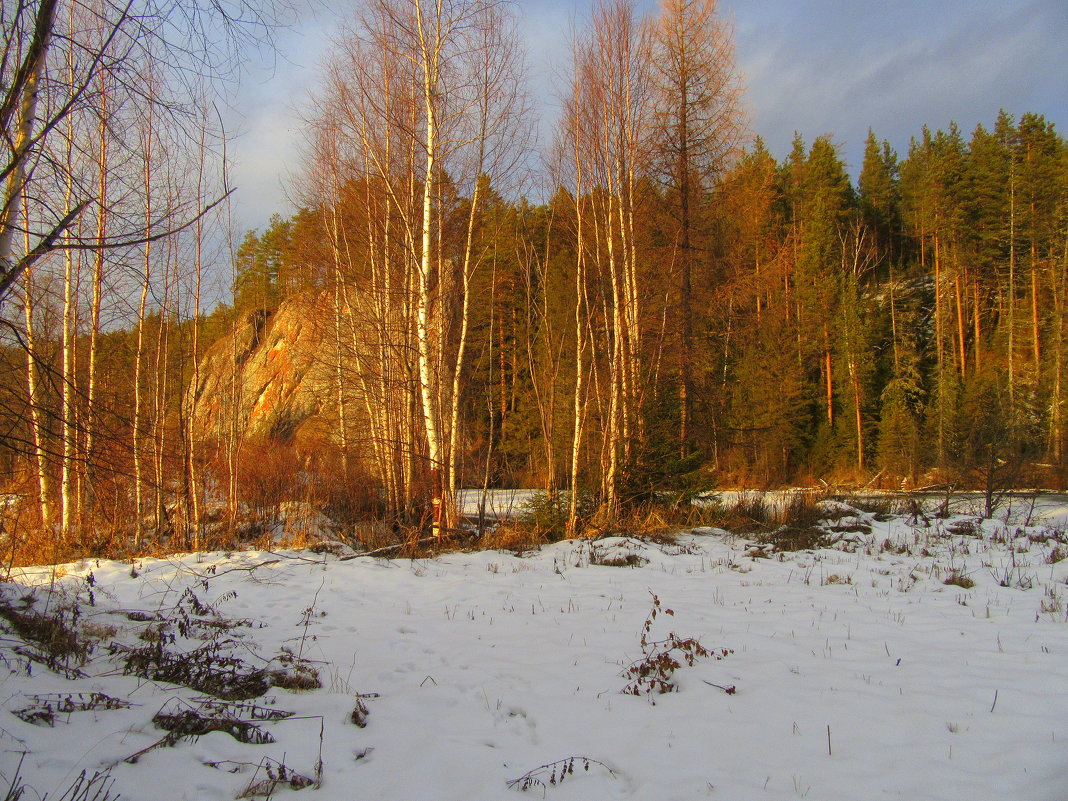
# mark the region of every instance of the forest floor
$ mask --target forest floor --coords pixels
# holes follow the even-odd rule
[[[490,801],[494,799],[670,799],[1019,799],[1059,801],[1068,795],[1068,547],[1062,510],[1047,509],[1027,527],[1016,515],[986,521],[964,511],[942,519],[871,513],[838,501],[822,504],[821,547],[789,552],[717,529],[701,529],[660,540],[625,538],[561,542],[522,554],[496,551],[449,553],[425,560],[352,558],[350,550],[187,554],[132,562],[102,561],[15,570],[0,588],[0,790],[21,799],[226,799],[260,797]]]

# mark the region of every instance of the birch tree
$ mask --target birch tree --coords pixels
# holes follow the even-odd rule
[[[585,304],[588,325],[598,316],[605,322],[607,409],[604,413],[601,495],[603,516],[612,521],[619,514],[621,489],[626,482],[643,432],[642,409],[648,386],[642,360],[644,292],[640,279],[635,224],[641,178],[648,175],[648,139],[650,104],[649,29],[628,0],[614,0],[596,4],[589,33],[575,39],[573,87],[563,138],[574,159],[573,174],[579,249],[583,272],[595,270],[600,286],[597,308]],[[582,392],[582,381],[576,380],[576,399]],[[579,437],[572,446],[573,480],[575,451]]]
[[[70,546],[87,541],[87,514],[105,471],[113,484],[128,480],[131,429],[122,409],[106,409],[100,389],[100,346],[103,329],[130,325],[136,312],[157,311],[131,307],[125,300],[136,293],[125,270],[141,249],[148,264],[153,241],[162,243],[204,219],[208,210],[219,203],[227,190],[208,196],[185,187],[154,203],[151,179],[141,178],[169,163],[175,175],[185,172],[203,126],[196,99],[221,88],[235,75],[246,45],[267,41],[278,6],[234,0],[164,3],[153,0],[44,0],[38,3],[5,3],[0,15],[0,309],[11,343],[30,345],[31,380],[26,389],[39,447],[26,447],[27,455],[41,463],[41,492],[55,497],[42,499],[44,525],[58,524],[61,539]],[[42,346],[40,329],[31,333],[32,316],[14,314],[3,306],[4,298],[34,269],[31,294],[62,307],[56,368],[35,358],[31,342]],[[166,148],[145,156],[140,132],[148,118],[166,134]],[[42,392],[46,386],[56,387],[55,427],[42,426]],[[135,494],[140,496],[145,482],[139,456],[133,459]],[[105,446],[126,453],[103,464],[96,455]],[[174,389],[165,384],[157,405],[162,411]],[[142,429],[138,418],[132,451],[140,453]],[[161,472],[163,445],[155,449],[156,474]],[[108,303],[116,310],[112,320],[101,319]],[[58,295],[40,295],[45,286],[59,286]],[[140,390],[141,356],[134,385]]]
[[[474,246],[474,231],[486,182],[505,181],[515,169],[525,140],[522,59],[507,4],[498,0],[371,0],[362,8],[330,67],[324,105],[331,110],[319,125],[337,126],[334,146],[345,177],[330,176],[335,189],[362,186],[366,216],[362,231],[334,227],[338,258],[351,259],[355,245],[370,269],[371,299],[389,347],[375,361],[383,375],[390,369],[397,351],[413,346],[414,400],[422,442],[393,441],[392,447],[424,451],[423,473],[436,535],[452,523],[463,433],[460,406],[467,349],[469,300],[472,274],[482,261]],[[468,215],[458,240],[443,228],[445,198],[455,190],[468,199]],[[380,430],[386,421],[371,410]],[[380,454],[380,470],[388,454]]]

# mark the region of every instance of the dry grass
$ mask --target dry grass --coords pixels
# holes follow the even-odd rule
[[[204,512],[200,550],[234,550],[246,547],[310,549],[325,535],[352,544],[357,550],[382,551],[383,555],[422,558],[447,549],[487,548],[522,553],[565,538],[570,533],[578,538],[597,539],[608,536],[631,536],[670,544],[677,533],[700,527],[716,527],[771,543],[784,550],[810,549],[823,545],[828,520],[834,519],[835,510],[822,504],[824,497],[815,492],[795,491],[776,502],[774,497],[759,491],[741,492],[732,503],[715,502],[695,492],[625,505],[619,515],[610,519],[590,495],[580,495],[577,531],[568,532],[568,493],[534,494],[516,519],[506,520],[474,541],[453,537],[446,543],[426,542],[426,528],[399,526],[368,514],[361,519],[335,525],[331,519],[320,525],[328,505],[308,499],[267,504],[268,487],[260,486],[261,503],[241,520],[231,520],[223,507]],[[4,531],[22,534],[9,536],[8,565],[45,564],[73,560],[89,551],[113,558],[136,555],[161,557],[191,547],[183,534],[148,538],[135,551],[126,540],[106,537],[63,545],[53,536],[45,536],[9,508]],[[900,499],[846,498],[841,499],[855,508],[885,514],[900,510]]]
[[[965,589],[972,589],[975,585],[975,581],[965,574],[958,570],[951,570],[943,580],[943,584],[949,586],[956,586]]]
[[[780,548],[793,550],[818,547],[827,533],[817,526],[822,517],[819,496],[804,492],[794,493],[778,510],[769,502],[763,492],[742,493],[734,504],[702,503],[671,504],[656,502],[646,502],[628,507],[614,520],[608,519],[600,509],[580,519],[578,537],[591,540],[612,536],[628,536],[666,545],[675,544],[677,534],[700,526],[712,526],[736,532],[758,534],[763,541],[775,541]],[[524,552],[561,539],[563,521],[555,513],[558,507],[549,505],[543,500],[536,500],[525,514],[517,519],[503,522],[498,528],[483,535],[477,547]]]
[[[384,521],[369,520],[356,523],[352,530],[352,539],[366,550],[374,550],[396,544],[400,541],[400,531]]]
[[[907,515],[915,511],[916,502],[899,496],[887,495],[883,496],[875,495],[862,496],[854,495],[845,495],[837,498],[857,510],[871,514],[878,520],[885,520],[891,517]]]
[[[34,608],[39,599],[32,591],[15,600],[0,595],[0,618],[4,619],[13,631],[29,645],[26,655],[59,672],[75,671],[85,662],[93,647],[92,641],[79,637],[78,628],[81,607],[76,603],[57,603],[41,612]]]
[[[762,492],[744,492],[731,504],[716,504],[708,511],[709,525],[739,533],[745,533],[767,529],[773,520],[772,512]]]
[[[479,549],[502,550],[510,551],[514,553],[525,553],[536,549],[551,541],[538,529],[520,522],[509,521],[486,533],[477,541]]]

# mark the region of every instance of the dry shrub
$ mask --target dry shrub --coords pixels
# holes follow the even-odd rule
[[[292,669],[271,671],[269,675],[270,685],[295,692],[315,690],[323,686],[316,670],[305,664],[303,665],[295,665]]]
[[[797,529],[813,528],[820,522],[822,515],[819,504],[821,498],[814,494],[800,491],[791,494],[782,508],[774,516],[775,521],[781,525]]]
[[[676,522],[684,528],[711,527],[719,527],[719,522],[722,517],[723,511],[719,503],[710,500],[698,499],[698,502],[694,502],[678,507]]]
[[[238,488],[238,496],[247,506],[250,523],[264,525],[274,523],[277,507],[283,501],[299,499],[298,487],[300,472],[300,466],[292,447],[271,439],[248,440],[241,444],[236,462],[236,481]]]
[[[110,710],[128,708],[133,705],[131,701],[112,697],[97,691],[86,693],[46,693],[29,695],[30,705],[23,708],[11,710],[15,716],[32,725],[43,725],[54,727],[57,717],[69,718],[74,712]]]
[[[760,534],[757,538],[758,542],[773,544],[776,550],[783,551],[816,550],[827,544],[827,533],[817,528],[798,528],[783,526],[774,530]]]
[[[589,772],[591,765],[595,765],[602,768],[614,777],[615,773],[606,765],[598,760],[583,756],[573,756],[542,765],[507,783],[508,788],[526,791],[532,788],[540,788],[544,794],[549,786],[556,786],[561,784],[574,774],[576,762],[582,767],[583,772]]]
[[[643,567],[650,560],[633,551],[607,553],[595,546],[590,551],[589,563],[593,565],[613,567],[627,567],[636,568]]]
[[[662,529],[656,529],[640,533],[634,536],[639,540],[661,546],[679,546],[678,535],[683,532],[677,527],[667,527]]]
[[[316,766],[313,777],[306,776],[294,770],[282,761],[278,761],[266,756],[261,761],[248,785],[237,797],[241,799],[263,797],[268,799],[274,797],[275,791],[280,788],[288,788],[295,791],[309,787],[318,788],[321,783],[321,775],[322,763],[321,758]],[[257,781],[260,769],[265,773],[266,777]]]
[[[813,493],[797,492],[791,494],[782,507],[774,513],[773,520],[779,525],[763,533],[757,538],[760,542],[773,544],[779,551],[813,550],[824,546],[828,539],[828,533],[818,525],[823,517],[820,507],[820,498]]]
[[[271,685],[267,670],[253,668],[240,659],[229,655],[216,640],[185,653],[168,651],[161,641],[142,648],[115,649],[122,653],[124,674],[135,675],[148,680],[181,685],[215,697],[227,700],[246,700],[256,698],[267,692]]]
[[[742,492],[733,503],[725,504],[717,503],[709,507],[706,513],[708,524],[735,532],[743,533],[766,529],[772,522],[772,512],[762,492]]]
[[[731,504],[716,506],[707,514],[713,525],[741,534],[754,534],[759,542],[774,544],[778,550],[796,550],[818,548],[825,542],[828,533],[818,526],[823,516],[820,506],[820,497],[812,493],[800,491],[791,494],[780,508],[776,509],[769,502],[764,492],[744,492]]]
[[[60,801],[120,801],[121,795],[113,792],[114,781],[109,770],[95,772],[91,776],[84,770],[74,779],[60,797]],[[22,754],[2,801],[19,801],[25,797],[27,801],[31,798],[48,799],[48,793],[43,795],[25,783],[20,775],[25,754]],[[28,789],[31,795],[27,795]]]
[[[674,610],[662,606],[659,597],[650,592],[652,599],[652,606],[642,627],[640,637],[640,646],[643,656],[624,669],[621,675],[628,680],[628,684],[620,691],[624,694],[640,696],[645,695],[655,705],[653,695],[673,692],[678,690],[672,675],[684,664],[692,667],[699,658],[723,659],[734,652],[729,649],[707,649],[694,637],[683,638],[671,631],[665,639],[654,641],[650,639],[652,626],[659,614],[674,616]],[[733,686],[727,693],[733,694]]]
[[[368,551],[375,550],[400,543],[405,540],[404,531],[399,525],[393,524],[380,520],[369,519],[355,522],[351,529],[353,542]]]
[[[0,495],[0,557],[7,571],[16,566],[55,564],[73,561],[80,556],[79,545],[73,542],[65,542],[52,527],[42,525],[35,480],[23,478],[7,482]]]
[[[631,536],[663,544],[675,544],[675,534],[703,525],[716,525],[722,518],[722,507],[705,502],[694,503],[692,498],[670,500],[659,498],[625,505],[619,517],[611,518],[592,495],[582,495],[579,500],[575,536],[591,540],[609,536]],[[512,550],[526,550],[546,543],[559,541],[567,536],[568,500],[566,493],[560,493],[551,499],[544,493],[538,493],[526,502],[518,518],[502,522],[498,528],[483,535],[479,542],[484,547]]]
[[[77,672],[77,668],[84,664],[93,649],[93,643],[78,637],[78,622],[81,615],[81,609],[77,602],[48,604],[42,613],[33,608],[39,599],[32,591],[16,601],[0,595],[0,617],[7,621],[10,627],[27,645],[23,654],[45,665],[56,672],[65,673]]]
[[[620,529],[625,533],[643,536],[650,536],[665,535],[680,528],[679,521],[683,516],[677,509],[652,502],[646,502],[630,509],[620,522]]]
[[[2,511],[3,539],[5,566],[9,572],[11,567],[42,564],[56,564],[68,560],[68,550],[56,535],[40,525],[36,504],[27,496],[23,496],[5,506]]]
[[[272,734],[254,723],[229,716],[207,713],[192,707],[170,712],[160,711],[151,719],[154,725],[170,733],[168,745],[172,745],[181,739],[191,739],[215,732],[221,732],[229,735],[241,743],[259,745],[274,743],[275,739]]]
[[[136,518],[133,507],[132,472],[128,442],[104,435],[95,439],[93,467],[85,495],[77,508],[70,538],[66,541],[58,535],[60,509],[58,497],[52,497],[51,524],[45,524],[41,519],[38,479],[35,471],[26,461],[17,466],[0,492],[0,516],[2,520],[2,559],[8,566],[64,563],[81,558],[104,557],[120,558],[132,553],[132,535]],[[53,496],[59,488],[58,465],[51,465]],[[176,475],[173,460],[165,457],[164,468],[168,476]]]
[[[480,548],[511,551],[518,554],[534,550],[551,541],[536,528],[518,521],[509,521],[503,523],[494,529],[486,532],[478,541]]]
[[[113,526],[103,527],[94,525],[92,521],[87,521],[81,528],[73,532],[75,538],[67,545],[63,561],[73,561],[77,559],[105,558],[116,559],[123,559],[134,555],[133,539],[127,531]]]
[[[215,547],[231,547],[240,543],[257,542],[275,545],[274,536],[281,536],[285,545],[304,547],[317,543],[323,534],[333,537],[336,532],[323,532],[324,527],[349,531],[365,521],[379,518],[382,510],[378,484],[363,470],[361,454],[352,448],[347,453],[328,441],[311,442],[306,432],[291,442],[272,438],[247,439],[240,445],[235,480],[239,514],[230,531],[223,498],[217,503],[214,517],[203,517],[205,535],[202,542]],[[222,491],[227,487],[228,466],[221,450],[215,454],[210,469],[214,484]],[[364,542],[370,532],[376,535],[367,545],[389,544],[365,527],[356,538]]]
[[[361,454],[351,448],[346,459],[339,448],[333,447],[321,454],[312,474],[317,493],[309,497],[312,502],[317,501],[324,513],[339,524],[346,527],[367,519],[381,519],[384,512],[381,485],[364,469],[365,461]]]

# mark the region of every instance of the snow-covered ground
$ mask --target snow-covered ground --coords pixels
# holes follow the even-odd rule
[[[273,791],[274,797],[482,801],[525,797],[515,779],[529,778],[526,796],[551,799],[842,799],[1016,799],[1062,801],[1068,797],[1068,598],[1066,546],[1047,530],[963,517],[923,525],[851,511],[835,523],[837,544],[823,550],[758,557],[750,542],[713,529],[682,535],[674,545],[624,539],[560,543],[523,556],[500,552],[454,553],[427,560],[373,560],[307,552],[207,554],[125,563],[103,561],[19,572],[2,588],[8,609],[42,613],[78,601],[78,627],[98,643],[77,677],[71,679],[26,660],[12,623],[0,620],[0,792],[5,791],[20,761],[26,799],[59,798],[81,771],[110,771],[111,791],[127,799],[228,799]],[[323,687],[301,691],[272,687],[263,696],[223,705],[197,690],[122,673],[131,651],[158,645],[163,653],[228,655],[238,675],[266,668],[298,677],[316,671]],[[643,657],[642,632],[656,595],[661,605],[646,640],[698,638],[705,648],[732,650],[724,659],[698,658],[670,676],[679,691],[648,697],[624,695],[624,669]],[[188,712],[219,730],[167,740],[165,724]],[[298,791],[269,780],[284,769],[320,783]],[[971,588],[942,583],[951,574],[972,580]],[[572,772],[559,782],[559,761],[573,758]]]

